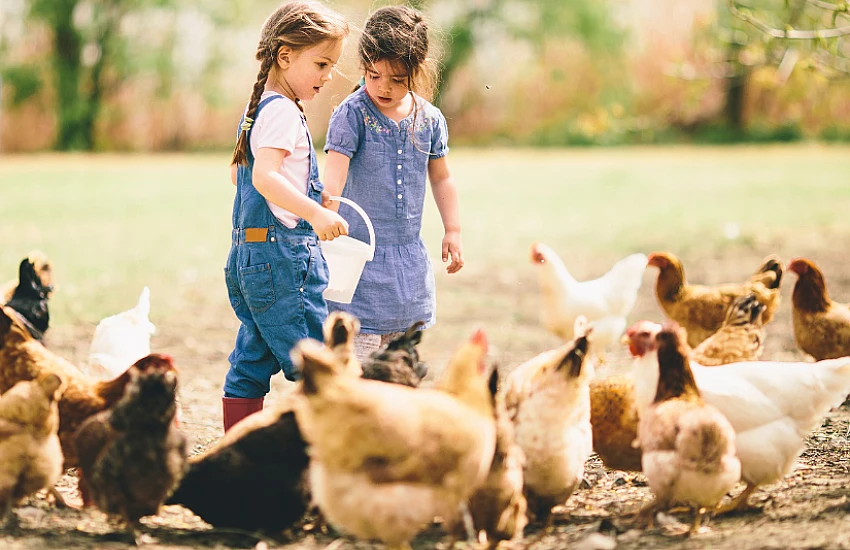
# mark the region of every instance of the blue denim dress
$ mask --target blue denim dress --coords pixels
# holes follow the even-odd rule
[[[425,321],[425,328],[434,325],[436,314],[435,286],[432,266],[420,234],[426,187],[428,161],[446,155],[448,134],[445,119],[438,109],[420,97],[415,96],[418,106],[416,112],[397,123],[379,111],[362,87],[350,95],[337,107],[329,123],[325,151],[333,150],[351,158],[343,196],[359,204],[370,217],[376,232],[376,250],[374,260],[366,264],[350,305],[328,302],[329,309],[346,311],[360,319],[362,334],[385,334],[404,331],[416,321]],[[360,240],[369,241],[365,224],[356,212],[343,204],[339,212],[349,223],[349,235]]]
[[[241,323],[234,348],[229,357],[230,367],[224,383],[225,397],[254,398],[265,396],[270,388],[270,377],[282,369],[287,380],[297,380],[300,375],[290,359],[290,351],[299,340],[307,337],[322,340],[322,324],[327,316],[327,305],[322,295],[328,284],[328,270],[315,233],[309,223],[301,219],[294,228],[287,228],[271,213],[264,198],[252,185],[252,171],[255,158],[248,147],[248,167],[239,165],[232,220],[232,244],[224,271],[231,306]],[[307,188],[309,198],[321,204],[321,186],[315,153],[308,131],[310,142],[310,178]],[[277,94],[259,103],[256,119],[261,109],[271,101],[284,98]],[[302,118],[302,123],[307,130],[306,120]]]

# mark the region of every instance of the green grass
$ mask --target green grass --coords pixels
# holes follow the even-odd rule
[[[577,278],[596,276],[621,255],[635,251],[670,250],[688,260],[710,257],[759,257],[773,251],[787,258],[812,239],[850,233],[846,220],[850,201],[850,146],[796,146],[692,148],[680,147],[573,150],[454,150],[449,158],[460,192],[466,267],[459,275],[446,276],[437,265],[440,322],[434,330],[433,345],[453,346],[472,323],[492,325],[503,349],[512,348],[511,337],[542,342],[535,323],[538,298],[527,246],[534,240],[545,241],[559,251]],[[0,164],[0,281],[13,277],[20,259],[35,247],[43,250],[54,260],[58,289],[51,303],[53,324],[93,325],[102,317],[133,306],[142,286],[151,286],[154,321],[161,325],[198,326],[193,338],[203,338],[203,327],[231,324],[222,273],[230,236],[230,214],[234,190],[229,181],[229,153],[212,155],[112,156],[6,156]],[[438,264],[442,231],[437,212],[429,196],[424,227],[426,242]],[[738,222],[742,236],[731,242],[722,235],[725,223]],[[719,273],[748,273],[754,267],[743,261]],[[835,254],[843,254],[843,246],[835,246]]]

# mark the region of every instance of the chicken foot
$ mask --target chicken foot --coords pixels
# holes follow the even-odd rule
[[[748,504],[748,499],[758,486],[745,481],[746,485],[743,491],[737,496],[733,498],[727,503],[717,508],[715,513],[716,515],[734,512],[741,512],[755,508]]]

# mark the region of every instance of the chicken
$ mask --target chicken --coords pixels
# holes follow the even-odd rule
[[[290,527],[304,516],[310,504],[307,445],[294,412],[304,396],[297,387],[280,402],[240,421],[207,451],[190,459],[186,475],[166,504],[181,504],[215,527],[278,532]],[[389,343],[386,348],[375,353],[375,357],[382,358],[377,373],[383,381],[415,387],[422,378],[415,343],[410,344],[411,335],[417,343],[421,331],[412,331]],[[358,326],[356,319],[345,313],[331,313],[324,326],[325,343],[347,367],[347,372],[354,373],[361,367],[348,362],[354,361],[352,341]],[[368,361],[363,376],[367,376],[373,371]]]
[[[644,513],[667,509],[673,504],[687,504],[696,510],[691,532],[698,530],[706,509],[713,511],[728,491],[735,487],[741,477],[741,463],[735,455],[735,432],[729,422],[718,409],[705,403],[695,382],[688,360],[689,350],[684,342],[686,336],[674,322],[668,324],[656,336],[658,364],[647,376],[657,380],[656,392],[652,403],[641,414],[636,445],[642,449],[642,467],[655,498],[651,506],[644,509]]]
[[[593,450],[599,455],[605,466],[611,469],[631,471],[641,471],[641,450],[631,445],[637,437],[638,421],[639,417],[634,392],[634,385],[629,375],[625,376],[613,376],[600,380],[593,380],[590,384],[590,397]]]
[[[592,330],[581,315],[576,321],[575,340],[517,367],[506,380],[505,401],[508,413],[514,425],[516,441],[526,456],[524,472],[525,492],[530,517],[545,521],[544,532],[552,522],[551,509],[556,505],[563,504],[577,487],[583,476],[585,463],[592,450],[589,384],[593,376],[592,362],[585,362]]]
[[[458,520],[459,511],[487,475],[494,453],[496,434],[493,405],[485,374],[486,336],[480,329],[455,353],[433,389],[415,389],[352,377],[344,373],[344,366],[333,353],[311,340],[301,341],[292,352],[293,360],[301,367],[305,404],[296,411],[300,426],[302,416],[310,417],[303,434],[310,444],[310,483],[314,500],[330,523],[359,538],[377,539],[394,548],[407,548],[412,537],[436,516],[445,518],[450,532]]]
[[[59,421],[57,401],[63,389],[61,377],[49,372],[34,381],[20,381],[0,397],[0,507],[3,525],[16,520],[11,511],[12,507],[18,500],[43,488],[52,488],[61,475],[63,458],[57,433]]]
[[[607,273],[596,279],[578,282],[569,272],[559,256],[549,247],[541,243],[534,243],[531,248],[531,260],[539,269],[540,286],[542,295],[541,320],[544,328],[566,341],[572,341],[574,337],[573,327],[576,319],[580,315],[585,317],[594,325],[594,350],[598,356],[603,357],[606,347],[617,343],[627,325],[627,317],[635,304],[647,262],[647,256],[639,253],[630,255],[616,263]]]
[[[373,352],[362,366],[363,371],[362,378],[394,383],[413,387],[417,387],[428,374],[428,365],[421,361],[416,346],[421,342],[422,334],[421,328],[426,323],[419,321],[410,326],[406,331],[389,342],[383,348]]]
[[[723,323],[719,330],[702,342],[691,351],[690,358],[703,366],[714,366],[736,362],[757,360],[762,354],[764,342],[764,317],[765,305],[758,301],[754,292],[734,299],[728,309]]]
[[[94,504],[102,511],[123,520],[134,539],[142,517],[157,514],[161,505],[183,475],[187,458],[187,437],[174,425],[177,376],[169,356],[153,354],[147,357],[148,367],[143,372],[133,371],[122,398],[109,410],[103,411],[87,419],[75,434],[74,444],[79,460],[79,485],[84,504]]]
[[[47,290],[47,298],[53,289],[53,281],[52,264],[43,252],[39,250],[32,250],[24,261],[32,264],[40,282]],[[21,278],[10,280],[0,285],[0,305],[4,305],[8,303],[19,284]]]
[[[594,450],[608,468],[631,471],[641,471],[641,451],[630,443],[636,439],[639,418],[634,391],[634,384],[630,374],[592,381],[590,386],[591,404],[591,421],[593,428],[593,442]],[[747,360],[754,360],[760,357],[764,340],[763,331],[763,317],[764,305],[757,301],[754,294],[750,293],[735,300],[729,310],[723,327],[690,352],[689,359],[705,366],[718,365]]]
[[[850,355],[850,306],[832,301],[827,291],[823,274],[813,261],[802,257],[791,261],[787,269],[797,274],[798,278],[792,293],[792,316],[795,341],[801,350],[810,355],[816,360],[830,359]]]
[[[523,493],[523,470],[525,462],[525,455],[515,440],[514,428],[499,392],[499,379],[498,370],[494,368],[489,382],[494,401],[496,428],[496,445],[493,459],[486,479],[469,500],[469,507],[473,528],[476,533],[485,532],[489,550],[494,550],[502,540],[515,541],[521,539],[527,522],[527,501]],[[459,530],[452,535],[456,538],[463,534]]]
[[[19,319],[27,328],[32,336],[39,341],[43,341],[44,334],[48,329],[49,321],[48,297],[52,288],[47,284],[43,283],[37,271],[36,264],[29,259],[23,259],[19,267],[19,283],[14,289],[11,296],[6,302],[6,306],[19,313]]]
[[[149,321],[150,307],[150,291],[148,287],[144,287],[134,308],[103,319],[97,325],[90,347],[88,365],[83,372],[97,379],[109,379],[119,375],[137,360],[151,354],[150,340],[155,331],[155,326]]]
[[[68,384],[59,401],[60,420],[59,435],[65,460],[65,469],[78,465],[72,441],[74,433],[87,418],[114,405],[121,397],[133,370],[145,370],[147,363],[144,358],[116,378],[106,381],[96,381],[83,374],[79,369],[68,361],[50,351],[32,337],[10,308],[0,306],[0,392],[7,390],[21,380],[33,380],[46,373],[55,373]]]
[[[742,479],[746,484],[746,489],[721,509],[725,511],[747,507],[747,499],[757,486],[780,480],[791,471],[804,447],[804,437],[820,423],[824,415],[832,408],[841,404],[850,390],[850,357],[812,362],[753,361],[706,367],[691,361],[690,366],[698,388],[707,404],[714,406],[728,419],[736,433],[736,453],[742,465]],[[629,349],[635,359],[633,366],[636,402],[641,416],[654,399],[658,376],[657,346],[654,336],[662,329],[656,322],[640,321],[628,329]]]
[[[688,344],[693,348],[697,346],[721,327],[728,308],[736,298],[751,292],[756,294],[759,302],[765,305],[763,323],[769,323],[780,303],[780,294],[779,290],[783,272],[783,268],[777,256],[767,256],[759,269],[743,284],[728,284],[713,286],[687,284],[684,268],[680,260],[669,252],[658,252],[649,255],[648,265],[659,267],[659,273],[655,289],[657,300],[667,316],[685,328],[688,334]]]

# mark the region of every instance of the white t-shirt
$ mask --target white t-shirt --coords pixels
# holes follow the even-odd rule
[[[293,101],[284,96],[265,105],[253,124],[250,142],[251,150],[255,157],[260,148],[267,147],[281,149],[289,152],[279,169],[279,173],[300,192],[306,194],[310,168],[310,144],[305,124],[302,120],[304,115]],[[291,212],[266,200],[273,215],[287,227],[293,228],[301,218]],[[261,97],[261,101],[277,93],[266,90]]]

